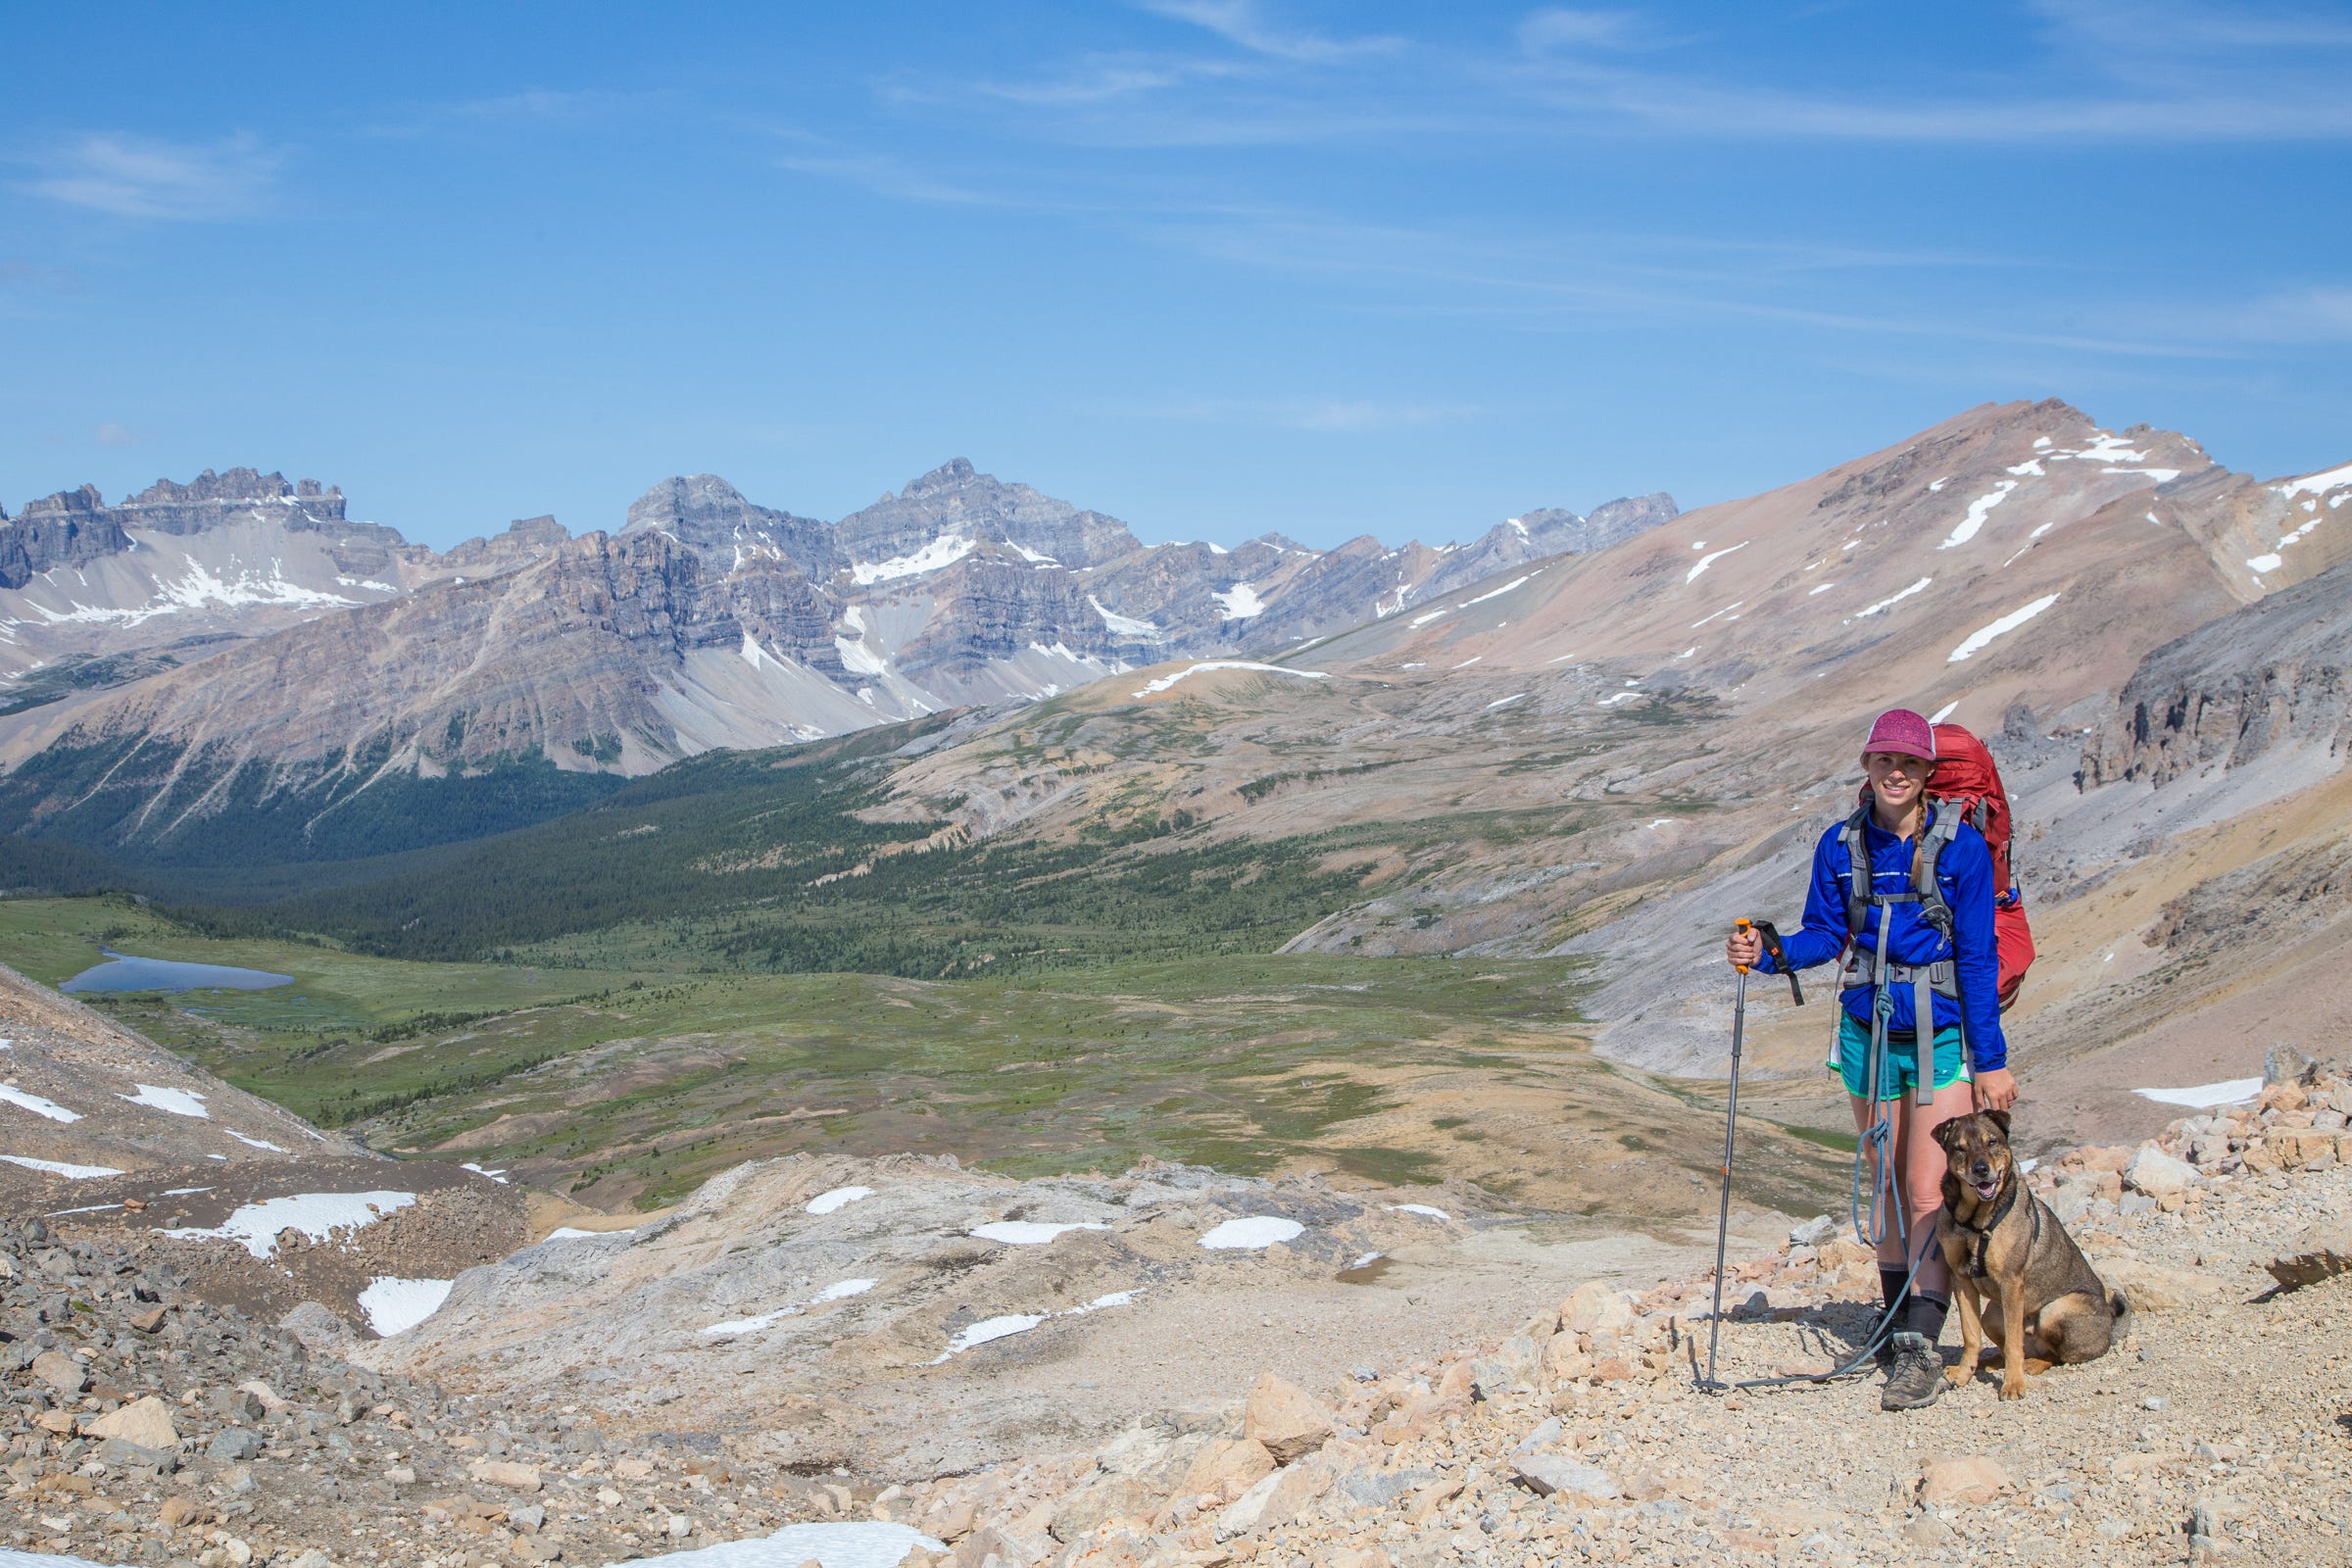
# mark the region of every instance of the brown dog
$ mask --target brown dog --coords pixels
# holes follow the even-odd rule
[[[2054,1365],[2095,1360],[2120,1340],[2130,1309],[2120,1294],[2109,1292],[2049,1207],[2028,1190],[2009,1146],[2010,1116],[1996,1109],[1946,1120],[1933,1131],[1948,1157],[1936,1237],[1951,1273],[1962,1332],[1961,1359],[1945,1373],[1954,1386],[1965,1386],[1974,1376],[1987,1336],[2003,1349],[2002,1400],[2023,1397],[2028,1371],[2038,1375]]]

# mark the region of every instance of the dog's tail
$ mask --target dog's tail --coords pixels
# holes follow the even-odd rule
[[[2127,1298],[2120,1290],[2109,1289],[2109,1302],[2113,1317],[2110,1344],[2111,1348],[2119,1348],[2128,1342],[2135,1322],[2134,1315]]]

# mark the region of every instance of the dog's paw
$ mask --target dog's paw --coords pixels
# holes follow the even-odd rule
[[[2023,1398],[2026,1393],[2026,1384],[2022,1378],[2012,1381],[2005,1379],[2000,1388],[1999,1397],[2003,1400],[2013,1400]]]
[[[1973,1369],[1964,1364],[1951,1366],[1945,1369],[1944,1375],[1949,1385],[1956,1389],[1965,1387],[1973,1380]]]

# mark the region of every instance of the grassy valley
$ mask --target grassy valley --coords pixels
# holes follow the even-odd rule
[[[860,973],[704,974],[389,959],[282,939],[207,937],[123,898],[0,901],[0,960],[55,984],[96,961],[98,942],[145,956],[261,967],[296,977],[275,990],[93,998],[106,1010],[241,1086],[395,1153],[474,1159],[604,1209],[661,1204],[737,1160],[802,1151],[944,1152],[1013,1174],[1122,1167],[1149,1155],[1257,1173],[1299,1161],[1391,1185],[1468,1180],[1542,1208],[1657,1218],[1695,1207],[1714,1131],[1682,1096],[1590,1055],[1579,1029],[1577,975],[1565,962],[1250,956],[1108,962],[1050,973],[931,980]],[[1819,1186],[1820,1152],[1790,1138],[1759,1156],[1767,1187],[1794,1205]]]

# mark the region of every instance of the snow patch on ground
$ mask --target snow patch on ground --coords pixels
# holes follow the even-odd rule
[[[1945,721],[1957,708],[1960,700],[1956,699],[1945,705],[1929,718],[1932,725]]]
[[[0,1102],[17,1105],[48,1119],[62,1123],[70,1123],[81,1119],[82,1113],[71,1109],[36,1094],[17,1089],[13,1084],[0,1083]]]
[[[1320,680],[1329,678],[1327,672],[1291,669],[1287,667],[1247,661],[1212,661],[1196,663],[1174,674],[1153,679],[1132,695],[1140,698],[1167,690],[1188,677],[1198,673],[1220,670],[1243,670],[1285,675],[1298,678]]]
[[[446,1300],[454,1281],[433,1279],[408,1279],[392,1276],[376,1276],[354,1299],[378,1337],[388,1338],[408,1330],[433,1315]]]
[[[936,1365],[978,1346],[1029,1331],[1049,1320],[1051,1313],[1007,1314],[985,1319],[966,1326],[950,1341],[948,1348],[929,1364]]]
[[[1035,565],[1050,566],[1056,566],[1060,564],[1054,558],[1035,552],[1017,542],[1007,540],[1010,547],[1026,561]]]
[[[1718,618],[1738,610],[1743,605],[1744,601],[1737,601],[1703,617],[1700,621],[1692,623],[1690,629],[1698,629]]]
[[[1416,628],[1436,619],[1449,612],[1446,608],[1441,609],[1427,612],[1408,621],[1408,628]]]
[[[2258,1097],[2264,1085],[2263,1078],[2254,1077],[2181,1088],[2142,1088],[2132,1091],[2142,1098],[2160,1103],[2199,1109],[2206,1109],[2248,1102]]]
[[[1448,1221],[1452,1218],[1446,1211],[1431,1205],[1419,1203],[1405,1203],[1399,1204],[1386,1205],[1390,1211],[1410,1213],[1436,1219]]]
[[[2004,480],[1996,483],[1993,491],[1971,502],[1963,519],[1937,548],[1946,550],[1965,545],[1980,532],[1991,511],[2002,503],[2018,486],[2017,480]]]
[[[1620,692],[1598,701],[1597,706],[1612,707],[1635,699],[1642,694],[1636,692]]]
[[[0,1154],[0,1161],[72,1179],[88,1179],[121,1175],[121,1170],[109,1167],[74,1164],[13,1154]]]
[[[268,1260],[276,1254],[278,1234],[291,1227],[315,1243],[325,1240],[335,1229],[364,1227],[417,1201],[415,1193],[378,1190],[353,1194],[297,1194],[270,1199],[241,1206],[218,1227],[166,1229],[159,1234],[175,1239],[222,1239],[237,1242],[258,1259]]]
[[[2274,487],[2278,494],[2291,498],[2299,494],[2320,495],[2331,490],[2352,485],[2352,464],[2299,478]]]
[[[1241,581],[1226,591],[1211,594],[1223,610],[1225,619],[1246,619],[1261,614],[1266,607],[1250,583]]]
[[[816,1215],[829,1214],[847,1205],[874,1195],[875,1190],[862,1186],[850,1186],[827,1191],[810,1200],[805,1206],[805,1212]]]
[[[705,1327],[700,1332],[706,1335],[733,1336],[758,1332],[787,1318],[805,1313],[809,1307],[865,1294],[879,1283],[875,1278],[843,1280],[827,1287],[806,1301],[797,1303],[758,1316],[726,1321]]]
[[[266,1140],[254,1138],[232,1129],[223,1129],[228,1136],[253,1148],[279,1152],[286,1152],[281,1147]]]
[[[932,541],[912,553],[878,563],[853,563],[851,570],[854,581],[860,586],[939,570],[958,561],[977,548],[977,541],[957,535],[947,535]]]
[[[1454,608],[1463,610],[1510,592],[1523,585],[1538,573],[1530,573],[1521,576],[1497,588],[1465,601]]]
[[[207,1097],[199,1093],[173,1088],[138,1083],[136,1095],[117,1095],[127,1102],[185,1117],[209,1119],[209,1112],[201,1102]]]
[[[1097,597],[1089,594],[1088,603],[1102,619],[1108,630],[1121,635],[1146,640],[1160,640],[1161,632],[1154,622],[1118,613],[1102,606]]]
[[[1486,705],[1489,710],[1503,708],[1522,700],[1530,694],[1526,693],[1519,693],[1493,701]]]
[[[2056,603],[2062,595],[2053,593],[2032,602],[1971,634],[1947,657],[1947,662],[1963,662],[1987,646],[1996,639],[2022,626]]]
[[[803,1568],[811,1560],[823,1568],[895,1568],[916,1548],[929,1553],[945,1552],[946,1544],[905,1524],[880,1521],[841,1521],[795,1524],[783,1527],[769,1537],[721,1544],[659,1556],[663,1568]],[[43,1557],[42,1564],[60,1564],[66,1559]]]
[[[1212,1250],[1257,1250],[1279,1243],[1287,1243],[1303,1233],[1304,1225],[1288,1217],[1257,1215],[1224,1221],[1200,1238],[1199,1246]]]
[[[1933,581],[1933,577],[1923,577],[1908,587],[1856,612],[1855,619],[1879,613],[1905,599],[1925,590]]]
[[[1007,1220],[988,1223],[971,1228],[968,1234],[974,1237],[1016,1246],[1045,1245],[1071,1230],[1104,1231],[1110,1229],[1108,1225],[1091,1222],[1053,1223],[1030,1221]]]
[[[1687,584],[1694,581],[1707,570],[1716,561],[1744,548],[1752,541],[1743,541],[1739,544],[1706,554],[1687,571],[1686,580]]]

